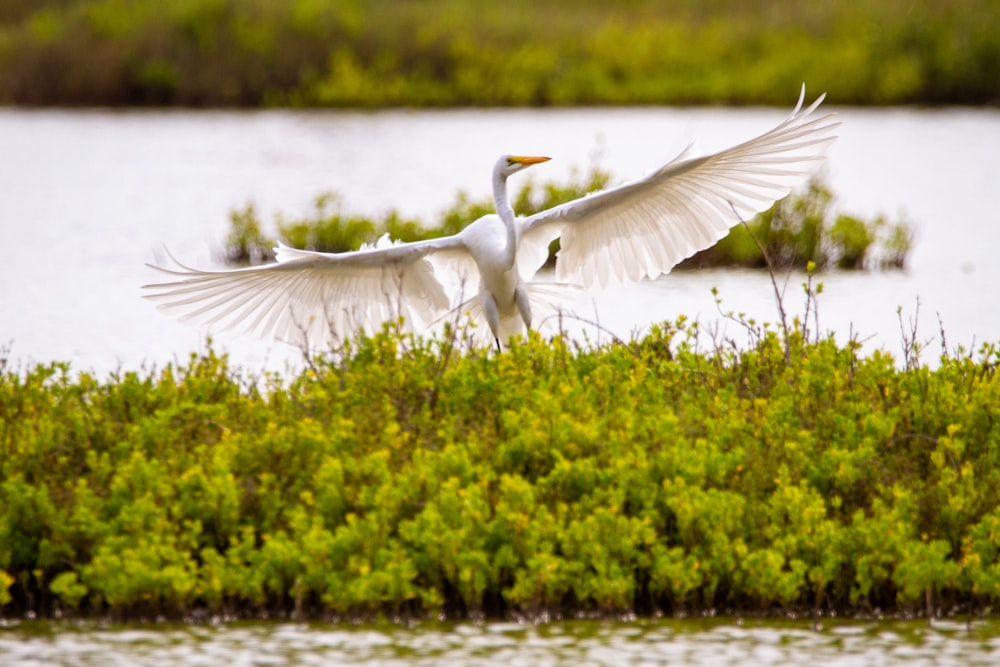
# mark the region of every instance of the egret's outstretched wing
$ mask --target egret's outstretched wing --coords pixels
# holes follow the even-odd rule
[[[796,108],[781,124],[757,138],[712,155],[686,160],[684,153],[645,178],[564,204],[526,219],[521,230],[524,246],[539,248],[559,236],[561,248],[556,261],[556,280],[585,286],[619,284],[665,273],[683,259],[714,244],[733,226],[772,205],[807,177],[835,138],[832,132],[839,124],[833,114],[811,117],[823,96],[803,111],[804,86]]]
[[[209,325],[310,347],[324,346],[351,336],[361,329],[376,331],[386,322],[402,316],[407,324],[426,325],[451,308],[451,299],[435,273],[435,262],[449,262],[448,256],[468,254],[454,236],[414,243],[394,245],[381,241],[376,247],[335,254],[297,250],[281,245],[277,250],[277,264],[226,271],[200,271],[178,264],[178,269],[154,268],[172,277],[172,281],[145,285],[152,293],[145,297],[159,303],[161,308],[180,314],[182,320],[193,320]]]

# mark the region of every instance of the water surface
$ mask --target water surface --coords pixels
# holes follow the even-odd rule
[[[368,665],[416,665],[506,667],[571,665],[575,667],[606,665],[830,666],[871,665],[895,667],[996,665],[1000,659],[1000,621],[977,621],[970,626],[958,621],[939,621],[929,627],[925,621],[882,621],[862,622],[827,618],[817,627],[810,621],[697,619],[614,622],[573,620],[537,625],[508,623],[460,624],[426,623],[408,627],[388,625],[364,626],[254,622],[213,625],[166,625],[126,626],[39,622],[9,623],[0,630],[0,664],[20,667],[159,666]]]
[[[164,245],[185,262],[200,267],[217,266],[231,210],[253,202],[264,221],[307,214],[317,193],[333,189],[341,195],[345,211],[376,215],[392,209],[431,221],[462,189],[475,197],[489,196],[489,174],[497,153],[518,152],[552,155],[553,160],[514,178],[561,179],[596,162],[621,179],[641,177],[695,139],[697,152],[721,149],[771,128],[787,109],[632,109],[392,111],[367,113],[331,111],[102,111],[0,110],[0,227],[6,247],[0,267],[0,339],[15,360],[69,360],[76,369],[105,372],[163,364],[203,348],[206,332],[174,321],[140,298],[140,285],[157,277],[143,263],[162,259]],[[820,326],[845,337],[853,330],[867,345],[899,352],[901,335],[896,309],[904,307],[904,324],[919,311],[920,339],[929,342],[932,357],[940,345],[938,318],[944,324],[949,346],[1000,339],[1000,265],[995,258],[1000,242],[1000,215],[991,198],[1000,177],[1000,112],[993,110],[838,110],[844,125],[829,155],[827,173],[842,210],[869,218],[880,213],[908,219],[919,231],[909,271],[885,274],[827,274],[820,304]],[[727,308],[770,322],[778,317],[769,280],[759,272],[717,270],[674,274],[624,290],[586,295],[575,304],[583,316],[598,320],[621,338],[682,314],[721,326],[735,338],[744,334],[720,317],[710,290],[718,286]],[[236,362],[256,369],[295,366],[300,354],[282,346],[219,335],[215,346],[231,352]],[[802,313],[801,275],[788,278],[786,306],[791,314]]]

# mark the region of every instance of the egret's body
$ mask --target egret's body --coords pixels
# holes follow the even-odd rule
[[[494,167],[492,181],[496,214],[484,216],[452,236],[398,245],[383,239],[372,247],[345,253],[320,253],[279,246],[275,265],[216,272],[153,267],[175,277],[175,281],[145,286],[155,292],[149,296],[191,318],[304,345],[322,344],[401,316],[410,324],[428,325],[458,307],[483,316],[498,345],[532,325],[532,300],[544,290],[530,280],[546,260],[549,243],[559,237],[561,247],[555,267],[558,282],[583,287],[626,283],[665,274],[682,259],[712,245],[737,223],[765,209],[805,179],[835,137],[832,132],[838,125],[832,114],[811,118],[822,97],[801,112],[803,96],[788,119],[759,137],[715,154],[692,159],[682,154],[645,178],[578,199],[526,218],[515,218],[507,193],[508,176],[549,158],[502,155]],[[478,280],[478,299],[466,299]]]
[[[457,235],[472,257],[480,273],[479,299],[486,321],[498,342],[531,325],[531,311],[528,295],[523,285],[516,259],[521,233],[507,195],[507,177],[531,165],[549,160],[541,157],[502,156],[495,165],[492,177],[496,215],[487,215],[472,223]]]

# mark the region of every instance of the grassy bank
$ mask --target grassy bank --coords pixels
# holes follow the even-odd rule
[[[795,326],[786,338],[760,327],[749,328],[750,345],[741,351],[683,321],[663,325],[641,340],[593,349],[533,338],[502,354],[462,349],[462,336],[425,343],[389,332],[358,341],[337,361],[315,361],[310,371],[288,380],[249,378],[212,353],[158,371],[124,372],[102,382],[57,363],[20,368],[0,363],[0,610],[105,614],[286,613],[340,618],[373,614],[485,615],[641,612],[835,610],[839,612],[984,610],[1000,600],[1000,392],[997,347],[944,355],[933,370],[908,354],[904,369],[883,352],[861,355],[858,344],[808,339]]]
[[[628,2],[521,0],[485,4],[467,0],[442,0],[432,3],[397,0],[8,0],[0,11],[0,103],[52,105],[271,105],[378,106],[646,104],[785,104],[803,80],[839,104],[997,104],[1000,100],[1000,7],[992,0],[910,0],[818,2],[713,0],[635,0]]]
[[[868,221],[836,210],[834,193],[818,179],[813,179],[803,191],[791,194],[744,225],[738,225],[716,245],[685,260],[678,268],[732,267],[766,268],[763,249],[776,268],[806,268],[810,263],[820,269],[870,269],[905,268],[915,233],[905,221],[890,221],[882,215]],[[460,192],[452,205],[441,213],[436,223],[407,218],[393,210],[377,220],[344,212],[335,193],[325,193],[317,197],[312,214],[291,220],[279,214],[269,230],[251,203],[230,213],[230,229],[222,255],[232,264],[255,264],[274,260],[275,237],[289,246],[324,252],[341,252],[358,249],[362,244],[372,244],[386,232],[392,239],[408,242],[454,234],[482,215],[493,213],[495,207],[489,196],[477,201]],[[590,172],[565,183],[526,181],[511,201],[518,215],[528,216],[610,186],[612,175],[595,167]],[[556,240],[550,248],[549,265],[553,265],[560,245]]]

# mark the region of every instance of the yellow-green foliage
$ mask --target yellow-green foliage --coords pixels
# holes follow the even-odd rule
[[[991,605],[1000,601],[1000,392],[996,348],[942,358],[936,369],[915,365],[901,371],[886,353],[859,354],[857,343],[805,342],[797,329],[785,340],[764,328],[745,352],[707,342],[694,325],[663,325],[638,342],[586,349],[533,336],[505,353],[459,349],[462,338],[424,341],[389,332],[357,340],[337,361],[316,361],[308,372],[286,380],[246,377],[211,352],[157,372],[126,372],[101,382],[56,363],[0,371],[0,603],[13,610],[184,614],[196,608],[238,613],[297,611],[306,614],[487,614],[726,609],[924,610],[926,606]]]
[[[761,248],[765,249],[774,267],[806,267],[811,262],[820,268],[904,268],[914,235],[911,227],[904,222],[889,223],[883,215],[869,222],[845,214],[833,215],[833,192],[815,178],[803,192],[787,196],[743,226],[738,226],[715,245],[683,261],[679,268],[730,266],[767,267]],[[289,246],[324,252],[344,252],[375,241],[386,232],[394,239],[407,242],[454,234],[479,217],[494,211],[490,199],[472,200],[462,192],[434,225],[406,219],[393,210],[379,220],[344,214],[334,193],[325,193],[317,197],[313,215],[289,222],[279,216],[277,222],[278,237]],[[540,185],[530,180],[517,192],[512,203],[517,214],[527,216],[606,188],[611,181],[611,174],[594,167],[583,178],[576,175],[566,184],[550,182]],[[261,222],[251,204],[230,214],[230,231],[226,241],[225,256],[231,263],[258,263],[273,259],[275,242],[263,234]],[[550,247],[549,264],[553,264],[560,245],[557,239]]]
[[[827,90],[838,104],[997,103],[1000,99],[997,67],[1000,62],[1000,8],[994,0],[842,0],[838,2],[799,2],[792,0],[635,0],[625,1],[510,0],[493,4],[470,0],[131,0],[5,0],[0,11],[0,101],[33,104],[327,105],[331,106],[534,105],[681,103],[786,103],[803,80],[815,90]]]

